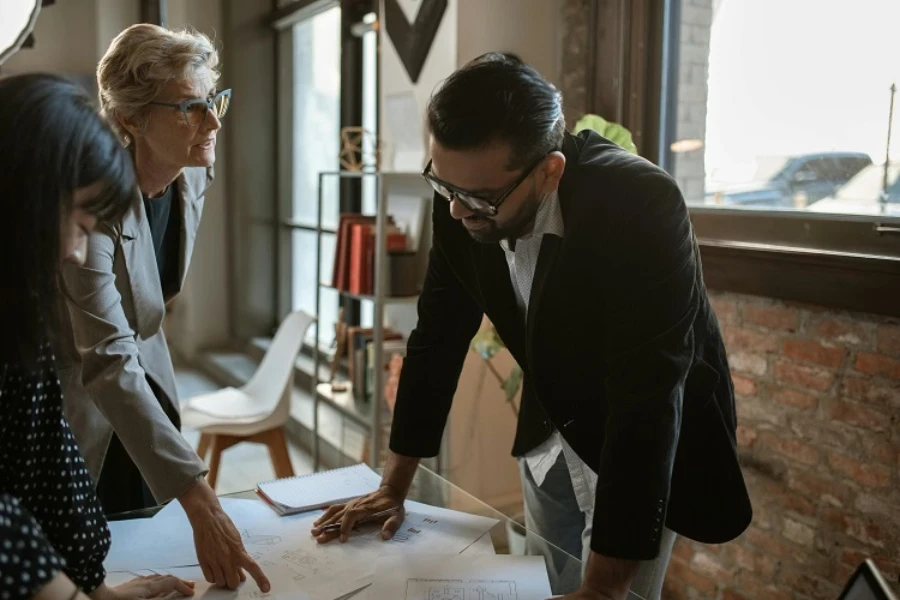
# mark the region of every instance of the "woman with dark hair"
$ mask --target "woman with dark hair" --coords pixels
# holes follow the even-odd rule
[[[110,535],[91,480],[63,412],[61,392],[50,344],[56,322],[57,276],[61,263],[84,263],[89,235],[99,221],[120,219],[134,199],[135,176],[132,161],[111,130],[90,105],[89,97],[73,83],[51,75],[23,75],[0,80],[0,199],[4,216],[0,221],[0,485],[0,598],[86,599],[82,590],[94,600],[126,600],[193,594],[190,584],[171,576],[139,578],[114,588],[106,587],[103,561],[109,549]]]

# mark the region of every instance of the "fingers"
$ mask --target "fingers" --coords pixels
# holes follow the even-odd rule
[[[317,528],[330,523],[335,515],[342,512],[346,506],[345,504],[340,504],[334,505],[328,507],[321,517],[314,522],[314,526]]]
[[[321,534],[324,527],[335,524],[340,523],[346,513],[347,508],[345,507],[329,515],[327,519],[320,519],[315,527],[311,531],[312,535],[317,536]]]
[[[231,564],[229,565],[223,566],[223,570],[226,582],[228,588],[232,590],[236,589],[240,585],[241,579],[240,575],[241,571],[240,567],[235,564]]]
[[[352,531],[357,522],[371,512],[364,509],[354,508],[346,511],[341,521],[340,536],[341,543],[345,543],[349,538]]]
[[[401,507],[396,514],[390,517],[385,523],[382,529],[382,539],[387,540],[392,539],[402,524],[405,518],[405,510]]]
[[[174,593],[180,594],[182,596],[192,596],[194,593],[193,584],[172,575],[159,575],[152,578],[148,585],[148,589],[151,597],[158,598],[163,598],[169,596]]]
[[[269,592],[271,588],[271,584],[261,568],[250,556],[245,554],[244,560],[241,566],[249,573],[261,591],[265,593]]]
[[[227,587],[227,581],[223,570],[221,566],[217,564],[210,565],[214,576],[214,583],[219,587]]]
[[[205,580],[209,583],[216,583],[216,578],[213,570],[209,564],[205,562],[201,562],[201,567]]]

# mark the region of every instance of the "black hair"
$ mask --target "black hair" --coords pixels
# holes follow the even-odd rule
[[[457,151],[477,149],[496,142],[506,143],[513,154],[507,170],[516,170],[529,167],[550,152],[561,149],[565,130],[562,97],[559,91],[532,67],[524,63],[518,56],[507,53],[487,53],[473,60],[452,74],[433,95],[427,107],[428,127],[436,142],[445,148]]]
[[[32,364],[37,358],[42,342],[47,341],[57,322],[57,304],[61,225],[73,209],[73,195],[77,189],[102,182],[101,192],[81,207],[102,222],[121,219],[135,199],[136,181],[132,159],[108,125],[92,106],[87,92],[73,82],[55,75],[27,74],[0,78],[0,298],[0,364],[7,362]]]

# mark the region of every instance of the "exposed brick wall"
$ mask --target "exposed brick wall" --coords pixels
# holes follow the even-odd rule
[[[842,313],[744,295],[714,293],[712,299],[726,340],[737,397],[739,450],[754,507],[753,524],[740,539],[722,546],[708,546],[679,539],[667,577],[665,598],[775,599],[836,598],[858,563],[871,557],[896,586],[900,580],[900,323],[869,315]]]

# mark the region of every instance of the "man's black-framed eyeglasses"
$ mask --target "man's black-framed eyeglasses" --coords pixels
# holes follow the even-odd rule
[[[217,93],[212,99],[191,99],[176,103],[170,103],[153,101],[148,104],[177,108],[183,115],[186,123],[191,127],[197,127],[203,124],[209,111],[211,110],[215,111],[216,117],[220,119],[224,117],[227,112],[230,105],[232,90],[227,89]]]
[[[432,172],[432,160],[428,162],[422,174],[437,193],[449,201],[456,199],[469,210],[481,215],[490,216],[496,216],[500,206],[534,171],[546,157],[542,158],[524,171],[515,182],[511,184],[495,199],[486,198],[482,195],[473,193],[454,186],[435,177]]]

